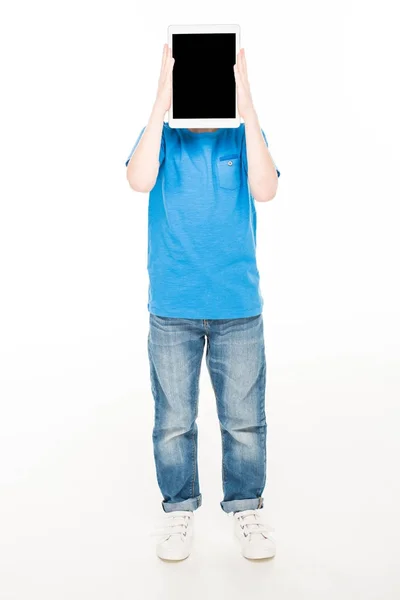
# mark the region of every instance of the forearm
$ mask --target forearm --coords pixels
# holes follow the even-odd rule
[[[276,169],[262,134],[258,118],[256,112],[253,110],[245,120],[245,127],[248,173],[248,177],[250,189],[253,196],[256,200],[261,202],[271,200],[276,194],[278,183],[278,179]]]
[[[165,111],[155,102],[146,128],[127,166],[127,178],[130,185],[135,191],[148,192],[153,188],[157,178],[159,167],[159,157]]]

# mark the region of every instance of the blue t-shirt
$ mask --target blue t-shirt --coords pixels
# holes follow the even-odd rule
[[[148,216],[148,259],[147,266],[149,278],[148,311],[159,316],[198,319],[228,319],[255,316],[262,312],[263,306],[259,274],[256,262],[256,216],[255,201],[248,186],[245,129],[243,122],[238,128],[221,128],[213,132],[192,132],[186,128],[172,128],[164,121],[159,156],[160,165],[157,180],[149,195]],[[127,165],[144,131],[144,126],[126,161]],[[267,147],[265,132],[261,130]]]

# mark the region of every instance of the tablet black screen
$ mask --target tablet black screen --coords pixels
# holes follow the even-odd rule
[[[177,119],[202,118],[235,118],[235,81],[233,67],[236,61],[236,54],[235,33],[198,33],[194,34],[172,34],[172,55],[175,60],[173,71],[173,118]]]

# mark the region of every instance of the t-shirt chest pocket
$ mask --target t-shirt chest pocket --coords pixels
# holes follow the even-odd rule
[[[231,154],[222,156],[217,159],[217,172],[219,184],[220,187],[226,189],[230,189],[230,190],[238,188],[240,185],[240,160],[238,154]]]

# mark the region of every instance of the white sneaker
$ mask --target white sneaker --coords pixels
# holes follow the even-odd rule
[[[159,558],[167,560],[182,560],[187,558],[191,552],[193,539],[193,511],[170,511],[164,516],[163,528],[154,531],[149,535],[162,536],[162,539],[156,544],[156,552]]]
[[[234,533],[236,538],[240,541],[242,554],[245,558],[254,559],[261,559],[273,557],[276,552],[276,547],[275,540],[268,534],[275,530],[262,521],[260,508],[254,510],[246,510],[237,512],[233,514],[234,522]]]

